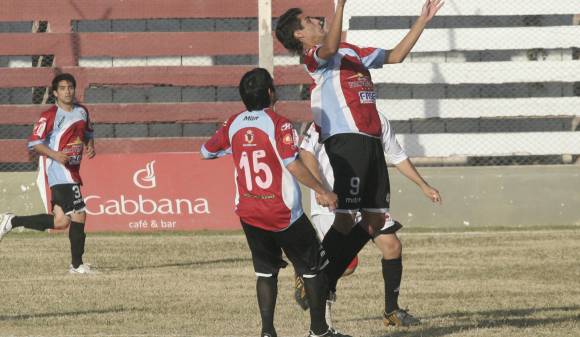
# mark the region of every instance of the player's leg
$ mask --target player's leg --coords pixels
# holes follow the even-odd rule
[[[328,214],[311,214],[311,220],[319,240],[322,241],[334,222],[334,213]],[[308,300],[304,286],[304,281],[301,274],[295,272],[294,295],[295,299],[297,303],[303,310],[307,310],[309,307]]]
[[[367,136],[355,134],[338,134],[327,139],[324,144],[335,178],[333,190],[338,196],[338,205],[335,220],[333,225],[324,238],[323,245],[329,256],[330,263],[326,270],[329,280],[329,287],[331,291],[335,291],[337,281],[343,274],[347,266],[370,239],[365,230],[357,224],[355,227],[355,216],[360,209],[367,178],[366,174],[370,165]]]
[[[282,258],[282,251],[280,247],[276,242],[273,233],[247,224],[242,221],[242,225],[251,253],[255,273],[257,277],[256,284],[257,299],[262,323],[261,337],[277,337],[274,325],[274,315],[278,289],[277,290],[278,274],[280,268],[284,268],[287,264]]]
[[[363,217],[368,219],[368,230],[370,235],[373,236],[373,240],[382,253],[381,265],[384,282],[385,296],[385,302],[384,323],[387,325],[401,325],[406,326],[418,324],[418,320],[399,308],[397,303],[400,287],[402,273],[401,246],[400,242],[395,234],[402,226],[391,218],[389,211],[390,197],[390,184],[387,169],[385,164],[372,167],[369,175],[374,178],[369,181],[370,187],[366,190],[369,192],[365,197],[363,209]],[[376,162],[381,163],[385,163],[382,144],[377,143],[375,146],[374,157]]]
[[[318,336],[332,336],[334,332],[329,327],[325,319],[325,311],[326,301],[328,294],[328,286],[325,273],[322,271],[328,264],[327,256],[318,239],[315,231],[307,217],[304,215],[297,220],[286,230],[282,232],[276,233],[276,237],[283,250],[294,266],[295,270],[302,275],[310,307],[310,334]]]
[[[9,213],[5,213],[0,215],[0,240],[9,232],[14,228],[22,227],[30,229],[39,231],[43,231],[55,228],[55,219],[54,215],[48,214],[41,214],[25,216],[17,216],[13,214]],[[53,208],[54,206],[54,191],[53,193]]]

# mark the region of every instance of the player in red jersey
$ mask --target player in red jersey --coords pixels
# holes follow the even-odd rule
[[[398,291],[393,282],[387,282],[392,274],[402,269],[401,260],[388,259],[389,252],[388,229],[385,224],[389,200],[389,180],[380,138],[382,131],[376,104],[376,94],[369,69],[380,68],[385,64],[400,63],[407,56],[426,26],[443,4],[442,0],[426,0],[418,19],[401,42],[390,51],[378,48],[363,48],[341,41],[343,14],[346,0],[338,0],[334,19],[327,32],[322,19],[310,16],[298,8],[289,9],[279,18],[276,29],[276,37],[288,50],[302,54],[306,70],[313,80],[311,95],[311,106],[314,120],[327,153],[335,176],[333,188],[339,197],[335,220],[332,227],[324,238],[323,245],[329,256],[330,262],[327,272],[331,290],[335,289],[337,281],[350,261],[372,237],[383,254],[382,267],[386,293],[385,324],[410,325],[418,322],[405,312],[388,304],[394,302],[388,298]],[[363,220],[355,224],[355,216],[360,211]],[[433,193],[432,200],[437,202],[439,197]]]
[[[3,214],[0,219],[0,239],[13,228],[22,227],[42,231],[49,229],[64,229],[69,228],[69,238],[71,246],[71,264],[68,272],[84,274],[91,273],[89,265],[83,263],[82,257],[84,253],[86,235],[84,229],[86,218],[85,203],[80,190],[82,182],[79,172],[83,154],[92,159],[95,155],[93,133],[87,108],[75,102],[75,94],[76,82],[72,75],[65,73],[53,77],[52,88],[56,103],[53,107],[41,113],[39,120],[35,123],[32,135],[29,139],[28,148],[47,158],[45,172],[47,176],[52,195],[53,214],[43,214],[28,216],[15,216],[9,213]]]
[[[325,321],[325,305],[328,294],[326,275],[323,270],[329,262],[311,224],[302,209],[300,189],[297,180],[319,193],[321,204],[334,208],[337,198],[335,194],[325,189],[304,165],[299,157],[298,136],[291,122],[274,112],[275,88],[271,76],[265,69],[257,68],[243,75],[239,86],[240,94],[247,110],[230,117],[211,139],[202,146],[201,153],[205,159],[217,158],[231,153],[234,161],[236,187],[235,210],[240,219],[252,256],[254,269],[257,276],[257,296],[262,322],[261,337],[276,337],[273,321],[277,292],[277,276],[280,268],[284,268],[287,264],[282,258],[282,250],[299,274],[303,276],[311,310],[310,336],[345,336],[330,328]]]

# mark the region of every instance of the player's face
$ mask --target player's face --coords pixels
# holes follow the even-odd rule
[[[75,93],[75,88],[72,83],[65,80],[58,82],[58,85],[57,90],[53,91],[53,93],[59,103],[63,104],[68,105],[72,104],[74,99]]]
[[[302,13],[298,17],[302,26],[304,28],[295,32],[296,36],[297,37],[308,44],[316,44],[322,42],[327,32],[325,30],[325,21],[323,17],[316,17],[308,16]]]

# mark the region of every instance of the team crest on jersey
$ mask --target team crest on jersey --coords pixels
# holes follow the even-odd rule
[[[244,134],[244,138],[246,142],[247,143],[253,143],[254,139],[254,135],[252,130],[247,130],[245,136]]]

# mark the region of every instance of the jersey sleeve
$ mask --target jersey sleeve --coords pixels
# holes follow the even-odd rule
[[[325,60],[318,57],[318,51],[322,45],[318,45],[310,49],[305,52],[303,60],[306,67],[309,72],[314,72],[328,63],[328,60]]]
[[[314,122],[312,122],[307,130],[305,131],[304,136],[302,140],[300,145],[300,149],[307,151],[313,154],[317,153],[316,152],[316,147],[319,146],[318,142],[319,138],[319,134],[316,129]]]
[[[231,117],[229,120],[225,122],[223,126],[201,147],[201,155],[206,159],[212,159],[222,157],[226,155],[231,154],[231,146],[229,136],[229,129],[232,121]]]
[[[31,149],[36,145],[44,143],[47,139],[50,134],[53,130],[54,120],[54,113],[50,110],[41,113],[39,119],[34,123],[33,131],[28,141],[28,148]]]
[[[276,142],[276,146],[281,159],[282,159],[284,166],[287,166],[295,160],[297,159],[299,151],[298,146],[298,134],[291,122],[281,117],[276,124],[275,134]]]
[[[379,48],[367,47],[360,47],[352,46],[359,56],[364,66],[368,69],[378,69],[382,68],[385,62],[385,58],[388,54],[387,50]]]
[[[85,134],[85,139],[86,141],[90,140],[94,138],[94,131],[92,123],[90,117],[89,112],[87,108],[83,107],[85,109],[86,115]]]
[[[394,130],[392,130],[388,119],[381,114],[379,116],[381,121],[382,135],[382,142],[387,161],[395,165],[400,163],[408,158],[407,154],[398,142],[396,138]]]

